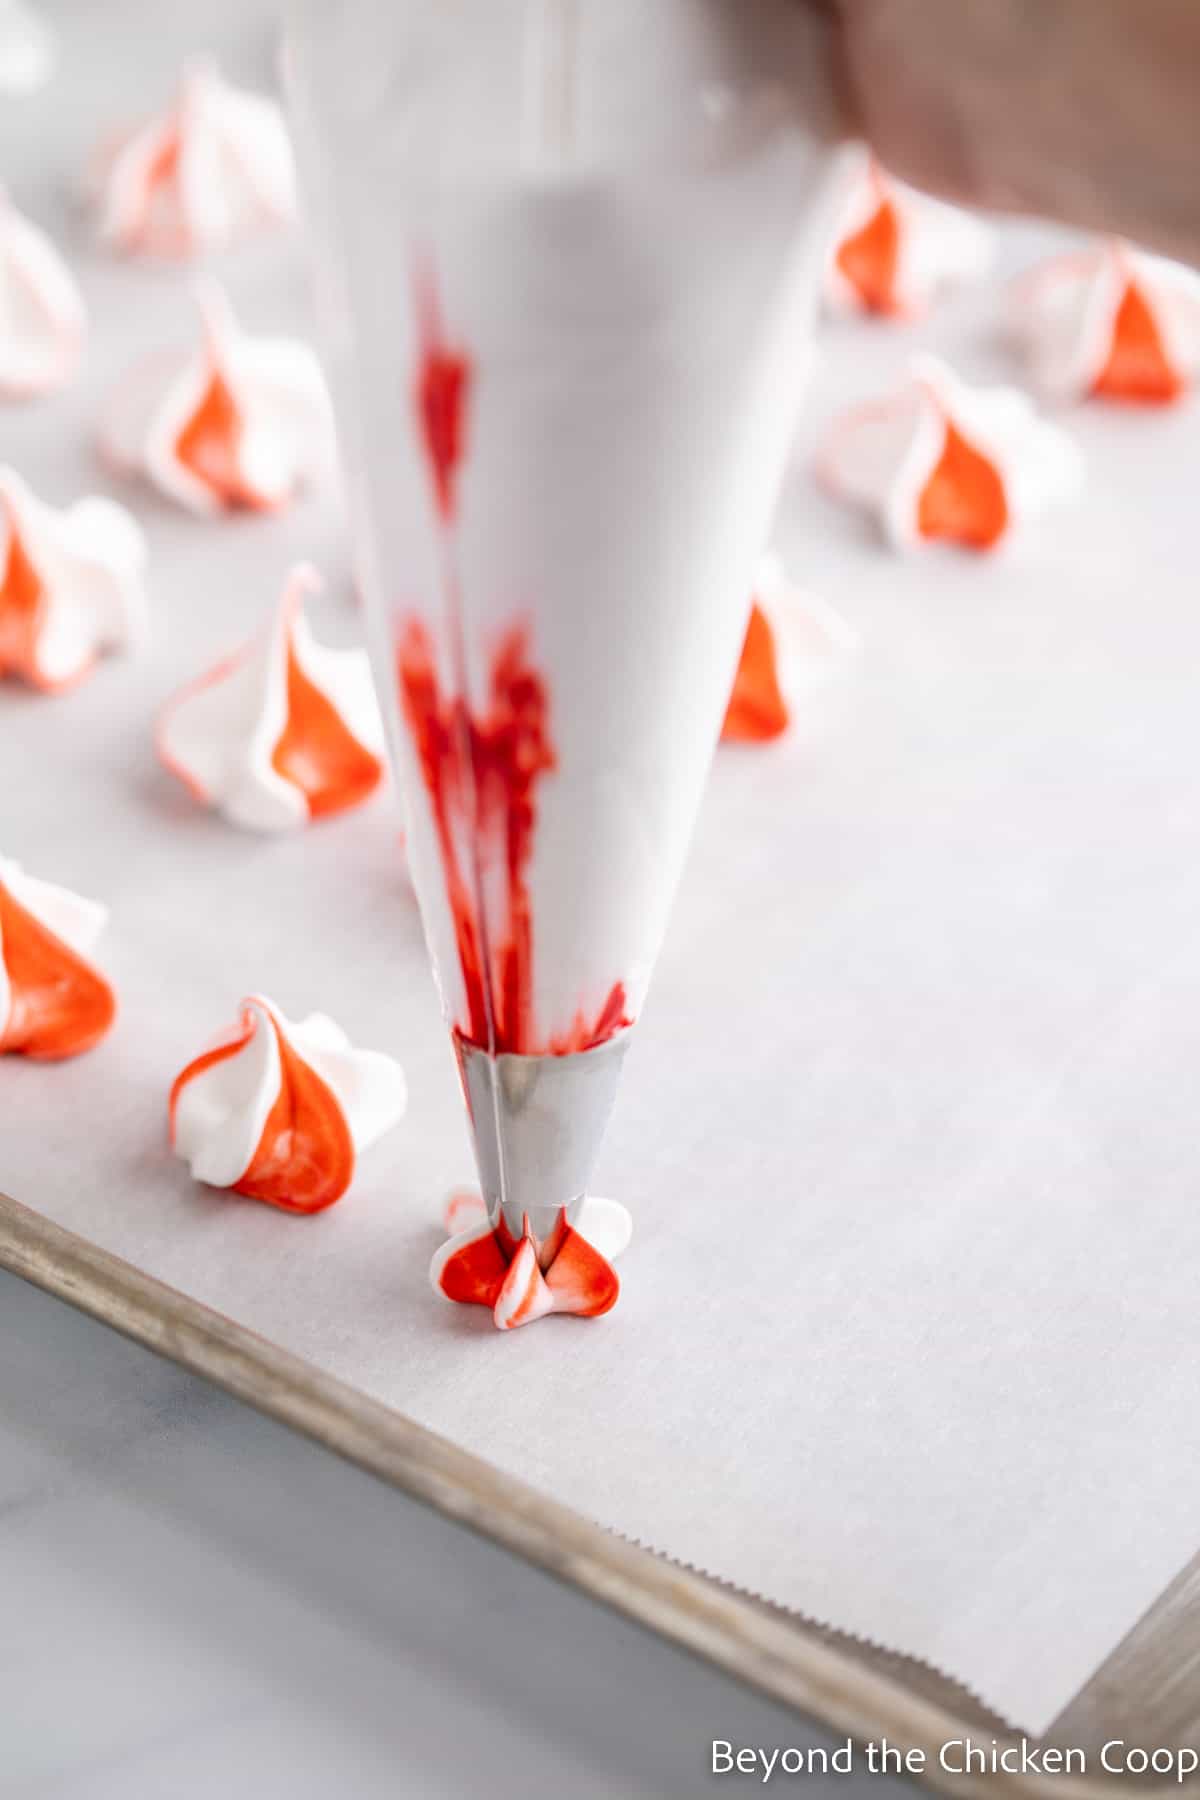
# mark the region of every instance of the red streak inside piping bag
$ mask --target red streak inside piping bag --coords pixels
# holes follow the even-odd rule
[[[527,879],[536,830],[538,782],[557,765],[549,727],[549,685],[530,657],[525,626],[510,627],[492,657],[486,705],[475,711],[462,693],[443,695],[432,636],[422,620],[410,617],[400,629],[398,679],[404,715],[416,746],[433,814],[466,994],[466,1017],[455,1030],[461,1040],[495,1053],[566,1054],[598,1047],[629,1023],[623,982],[615,982],[594,1020],[579,1012],[565,1031],[539,1042],[533,1023],[533,911]],[[445,609],[463,686],[462,605],[452,551],[458,479],[467,449],[467,419],[473,376],[471,358],[446,340],[435,282],[426,270],[413,279],[420,359],[414,393],[416,419],[446,546]],[[485,908],[484,893],[495,893],[497,870],[502,876],[502,904]]]
[[[439,514],[446,526],[452,522],[455,512],[457,475],[466,451],[465,429],[467,400],[472,372],[469,356],[445,342],[435,285],[429,276],[419,276],[415,283],[416,315],[422,347],[415,389],[416,411]]]
[[[555,753],[549,736],[547,684],[529,661],[525,629],[510,629],[493,656],[486,708],[474,713],[462,697],[442,695],[430,633],[422,621],[410,618],[401,635],[398,672],[404,714],[415,743],[433,814],[466,993],[466,1017],[456,1028],[459,1039],[495,1053],[566,1054],[598,1047],[630,1023],[623,982],[615,981],[598,1014],[590,1020],[580,1011],[566,1031],[540,1042],[534,1027],[532,985],[533,913],[527,878],[536,828],[536,790],[540,778],[555,768]],[[495,918],[479,919],[472,879],[476,872],[487,886],[498,869],[504,898]],[[459,848],[467,842],[472,870],[464,874]]]

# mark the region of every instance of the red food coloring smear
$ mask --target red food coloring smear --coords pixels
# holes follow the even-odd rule
[[[108,1032],[116,1013],[115,995],[107,982],[26,908],[0,882],[0,948],[9,990],[8,1017],[0,1023],[0,1053],[18,1053],[37,1060],[59,1060],[91,1049]]]
[[[38,685],[47,685],[39,674],[37,648],[44,591],[40,577],[29,559],[10,513],[7,557],[3,582],[0,586],[0,675],[12,674]]]
[[[438,511],[444,523],[449,524],[455,515],[456,479],[466,451],[466,415],[472,371],[469,356],[446,343],[435,286],[431,278],[418,276],[415,282],[415,310],[421,346],[414,396],[418,428],[430,471]]]
[[[214,367],[198,405],[176,439],[175,454],[178,461],[213,492],[224,506],[266,510],[271,503],[242,479],[239,464],[241,441],[244,430],[244,417],[235,397],[221,370]]]
[[[612,1309],[619,1295],[619,1279],[608,1261],[560,1215],[554,1231],[539,1251],[528,1232],[518,1241],[502,1220],[493,1228],[485,1226],[450,1253],[437,1271],[437,1284],[445,1297],[458,1303],[482,1305],[492,1310],[498,1328],[512,1329],[553,1312],[595,1317]]]
[[[289,636],[287,655],[287,719],[270,761],[275,771],[303,792],[312,818],[333,814],[362,803],[378,785],[383,773],[382,761],[352,736],[338,712],[325,695],[308,678],[301,667]]]
[[[597,1047],[629,1023],[623,984],[616,982],[594,1020],[578,1015],[567,1033],[544,1044],[537,1042],[532,1013],[532,910],[527,881],[536,825],[536,785],[556,764],[549,733],[547,686],[529,658],[524,627],[510,629],[493,656],[486,708],[476,714],[460,696],[442,696],[431,637],[423,622],[413,619],[403,628],[398,651],[398,680],[405,719],[415,743],[435,825],[466,993],[466,1017],[456,1029],[461,1040],[495,1053],[564,1054]],[[493,893],[499,876],[504,901],[495,919],[477,917],[475,885]],[[464,845],[473,860],[465,872],[461,858]]]
[[[1093,383],[1093,392],[1100,397],[1152,404],[1166,404],[1176,400],[1183,391],[1184,383],[1170,360],[1159,327],[1145,298],[1135,283],[1129,281],[1114,319],[1112,341],[1107,361]]]
[[[779,683],[774,632],[764,611],[756,600],[752,608],[739,664],[721,732],[721,741],[766,741],[783,734],[790,721],[789,711]]]
[[[878,206],[865,225],[842,242],[835,255],[836,266],[868,309],[881,314],[895,312],[898,308],[896,285],[900,238],[899,218],[893,201],[881,196]]]
[[[991,548],[1003,534],[1010,520],[1003,481],[994,464],[969,444],[947,418],[942,453],[918,500],[917,523],[920,534],[927,539],[949,539],[977,549]]]
[[[249,1165],[233,1186],[232,1190],[291,1212],[314,1213],[332,1205],[346,1192],[354,1173],[355,1153],[349,1127],[336,1096],[314,1069],[297,1053],[272,1017],[270,1021],[279,1052],[280,1087]],[[169,1098],[170,1131],[173,1140],[178,1100],[185,1086],[208,1069],[239,1054],[262,1025],[256,1013],[248,1011],[231,1036],[190,1063],[175,1080]]]

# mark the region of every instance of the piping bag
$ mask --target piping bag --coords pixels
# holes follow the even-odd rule
[[[503,1329],[558,1311],[597,1317],[618,1298],[613,1259],[630,1237],[626,1209],[588,1196],[588,1185],[677,885],[745,634],[755,565],[766,539],[801,396],[832,199],[828,88],[821,23],[792,0],[295,0],[284,64],[314,245],[324,332],[374,663],[405,812],[411,871],[467,1108],[485,1207],[433,1259],[432,1282],[448,1299],[487,1306]]]

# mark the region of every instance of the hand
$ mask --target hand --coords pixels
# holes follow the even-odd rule
[[[1200,264],[1200,4],[1195,0],[807,0],[830,19],[846,128],[869,141],[887,167],[922,188],[985,208],[1039,214],[1087,228],[1114,231]]]

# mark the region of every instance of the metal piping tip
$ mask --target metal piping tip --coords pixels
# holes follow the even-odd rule
[[[631,1029],[626,1029],[594,1049],[562,1055],[493,1054],[460,1040],[457,1049],[480,1181],[491,1225],[504,1225],[516,1241],[529,1236],[539,1246],[552,1239],[556,1228],[577,1222],[615,1099]]]

